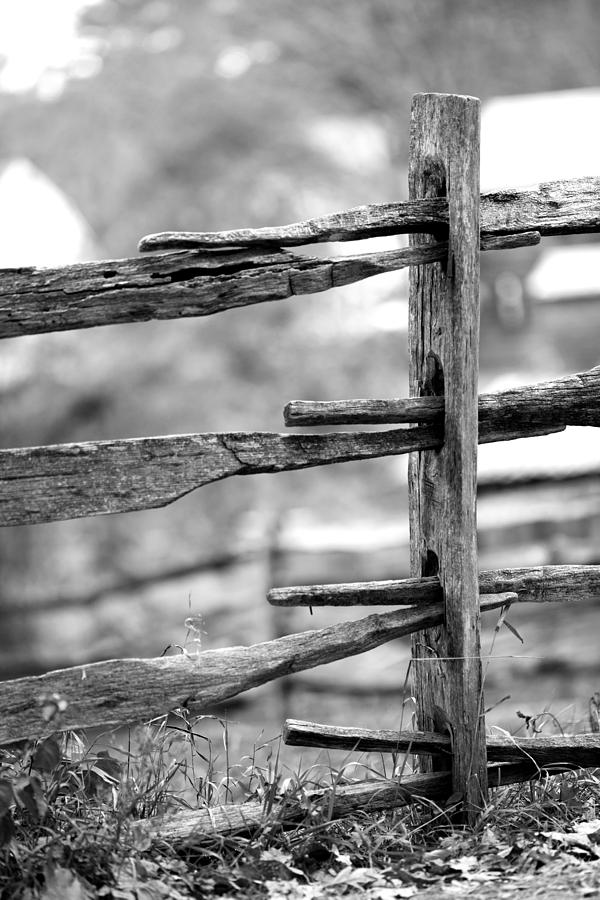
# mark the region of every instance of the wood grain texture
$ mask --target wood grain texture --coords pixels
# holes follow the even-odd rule
[[[384,730],[374,730],[352,727],[339,727],[288,718],[284,727],[283,736],[285,744],[362,752],[380,752],[446,755],[449,761],[451,753],[451,742],[449,736],[438,733]],[[541,767],[559,764],[577,767],[600,767],[600,734],[521,737],[488,736],[486,740],[487,756],[490,761],[501,762],[529,759]]]
[[[269,814],[263,803],[254,801],[242,804],[222,805],[200,810],[180,811],[173,815],[162,817],[153,817],[139,822],[140,830],[148,835],[154,846],[166,845],[171,848],[190,848],[216,836],[250,834],[264,825],[267,815],[279,822],[291,823],[305,819],[307,803],[316,808],[321,807],[325,818],[335,820],[359,810],[370,812],[400,807],[423,800],[442,805],[451,793],[451,779],[449,773],[412,775],[397,779],[370,780],[353,784],[339,785],[334,788],[308,791],[302,803],[294,799],[282,799]],[[531,761],[488,766],[487,776],[490,787],[499,788],[565,771],[568,767],[553,766],[549,773],[541,770]]]
[[[305,258],[283,251],[256,253],[249,251],[225,251],[171,253],[149,257],[82,264],[58,269],[7,269],[0,271],[0,338],[130,322],[203,316],[258,303],[287,299],[295,295],[317,292],[410,265],[413,258],[442,258],[445,251],[440,247],[414,253],[408,249],[329,260]]]
[[[490,431],[511,431],[522,425],[540,425],[553,424],[558,426],[577,425],[600,426],[600,365],[591,370],[550,381],[521,386],[513,389],[478,395],[479,441]],[[329,401],[291,401],[284,409],[285,424],[289,426],[324,426],[357,424],[442,423],[444,416],[444,397],[427,396],[402,399],[360,399]]]
[[[237,250],[229,248],[175,252],[138,259],[115,260],[53,269],[0,269],[0,338],[130,322],[204,316],[239,307],[288,299],[294,296],[324,291],[415,264],[444,259],[447,253],[447,243],[439,243],[434,246],[409,248],[328,259],[306,257],[280,250]],[[485,237],[482,245],[488,249],[509,248],[539,242],[539,233]]]
[[[3,682],[0,694],[0,745],[43,736],[50,730],[67,730],[147,721],[175,709],[186,708],[193,714],[207,713],[215,705],[253,688],[281,677],[361,653],[426,626],[442,622],[443,604],[434,602],[412,609],[371,615],[359,620],[287,636],[257,644],[161,658],[110,660]],[[42,716],[43,698],[56,695],[67,701],[67,708],[58,720],[47,726]],[[485,598],[486,609],[504,606],[504,597]]]
[[[478,589],[480,595],[512,593],[516,602],[555,603],[600,602],[600,565],[559,565],[549,566],[510,568],[483,571],[478,574]],[[337,606],[418,605],[422,603],[441,602],[443,597],[439,576],[356,583],[292,586],[272,589],[268,594],[268,603],[278,606]]]
[[[279,800],[270,813],[266,812],[264,803],[254,801],[241,804],[231,804],[190,811],[180,811],[167,817],[156,817],[140,821],[140,829],[147,834],[155,845],[166,844],[170,847],[185,849],[215,836],[250,834],[265,824],[268,815],[277,822],[290,823],[306,819],[307,803],[317,809],[321,808],[326,819],[336,820],[355,811],[375,812],[404,806],[424,798],[442,803],[451,791],[449,774],[406,776],[402,781],[391,779],[371,780],[354,784],[339,785],[329,790],[308,790],[303,804],[292,798]]]
[[[448,196],[449,249],[446,263],[411,267],[409,301],[409,395],[443,395],[445,402],[444,443],[440,450],[411,454],[409,465],[409,504],[411,556],[411,574],[415,577],[439,574],[445,605],[445,624],[414,635],[412,669],[419,730],[441,731],[440,718],[453,735],[452,774],[454,791],[463,797],[466,818],[473,823],[487,796],[487,773],[480,650],[476,525],[476,491],[478,424],[479,292],[479,165],[480,103],[476,98],[437,94],[418,94],[412,99],[409,173],[409,199]],[[412,234],[411,243],[426,241],[427,237]],[[423,757],[425,771],[432,760]]]
[[[447,201],[441,197],[364,207],[281,228],[209,233],[166,233],[142,239],[143,249],[176,251],[141,258],[101,261],[54,269],[21,268],[0,270],[0,338],[123,323],[209,315],[238,307],[286,299],[292,296],[320,291],[412,265],[443,259],[448,249],[442,241],[447,235],[448,216]],[[480,239],[481,249],[511,248],[538,242],[540,235],[588,232],[600,230],[600,177],[544,184],[530,191],[510,191],[482,196],[482,227]],[[438,240],[426,246],[326,260],[294,255],[281,247],[421,231],[437,234]]]
[[[421,446],[437,446],[441,439],[439,428],[427,426],[417,434],[405,429],[360,434],[298,435],[263,433],[211,433],[35,447],[0,451],[0,524],[7,525],[44,522],[77,517],[161,507],[205,484],[231,476],[285,471],[354,460],[406,453]]]
[[[441,427],[423,426],[417,429],[396,429],[383,432],[294,435],[270,433],[210,433],[69,444],[0,450],[0,526],[47,522],[72,518],[162,507],[206,484],[232,476],[288,471],[355,460],[405,454],[418,449],[440,447],[443,439]],[[505,440],[562,429],[558,427],[534,428],[524,424],[512,432],[489,432],[484,440]]]
[[[354,240],[405,233],[424,233],[445,234],[448,226],[448,201],[441,197],[412,198],[405,202],[371,204],[285,226],[215,232],[164,232],[146,236],[140,240],[139,250],[148,251],[197,248],[243,247],[291,247],[325,242]],[[544,235],[592,232],[600,230],[600,176],[542,183],[530,189],[505,190],[481,195],[481,233],[484,237],[537,231]]]

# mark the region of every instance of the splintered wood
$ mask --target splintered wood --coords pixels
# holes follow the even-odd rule
[[[377,730],[334,726],[292,719],[285,722],[284,739],[286,744],[297,746],[316,746],[322,748],[361,752],[383,752],[401,754],[443,754],[448,760],[453,750],[450,736],[441,734],[411,731]],[[600,765],[600,735],[537,735],[533,737],[489,736],[486,741],[488,760],[498,762],[528,760],[540,767],[566,764],[567,760],[574,766],[587,767],[596,767]]]
[[[432,245],[322,259],[290,253],[278,247],[237,249],[226,244],[214,248],[172,252],[140,258],[87,263],[53,269],[0,269],[0,338],[113,324],[211,315],[231,309],[325,291],[381,274],[447,258],[447,244],[443,241]],[[535,231],[515,234],[481,236],[481,249],[510,249],[540,243],[540,232]]]
[[[317,292],[409,266],[447,258],[448,205],[446,198],[425,198],[407,202],[369,205],[286,226],[207,233],[168,232],[143,238],[139,248],[156,252],[143,258],[102,261],[52,269],[21,268],[0,270],[0,338],[121,323],[205,316],[240,307]],[[540,184],[533,189],[504,191],[481,196],[481,231],[478,238],[482,250],[521,247],[538,243],[541,235],[600,231],[600,177]],[[436,240],[396,250],[325,259],[292,254],[282,248],[332,241],[343,241],[414,232],[436,235]]]
[[[513,593],[515,602],[554,603],[597,602],[600,597],[600,566],[594,565],[543,566],[499,569],[479,572],[478,593],[484,596],[492,594]],[[431,576],[425,578],[334,584],[299,585],[272,589],[267,596],[272,605],[288,607],[295,606],[376,606],[396,605],[417,606],[424,603],[441,602],[443,597],[439,576]]]
[[[232,476],[277,472],[406,453],[424,447],[440,446],[442,432],[434,425],[417,430],[397,429],[379,432],[296,435],[265,433],[205,433],[0,450],[0,525],[38,523],[78,517],[162,507],[206,484]]]

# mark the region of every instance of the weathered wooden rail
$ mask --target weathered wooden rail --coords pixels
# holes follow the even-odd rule
[[[293,296],[319,292],[413,265],[445,259],[448,243],[440,242],[435,245],[328,259],[301,257],[278,248],[253,250],[230,247],[155,254],[151,257],[87,263],[58,269],[6,269],[0,271],[0,338],[123,323],[210,315],[234,308],[287,299]],[[539,243],[540,232],[482,236],[482,249],[516,248]]]
[[[327,242],[336,242],[402,234],[447,232],[449,223],[449,208],[447,198],[438,196],[412,199],[406,202],[369,205],[278,228],[243,229],[213,233],[168,232],[147,236],[140,241],[139,250],[148,251],[199,248],[286,246],[299,246]],[[600,176],[544,183],[532,189],[502,191],[482,195],[480,229],[482,238],[536,231],[543,236],[593,232],[600,228]]]
[[[289,471],[350,461],[377,458],[442,447],[443,428],[428,425],[413,429],[394,429],[382,432],[297,435],[265,433],[229,433],[197,434],[68,444],[0,450],[0,525],[49,522],[57,520],[162,507],[206,484],[232,476]],[[531,424],[524,422],[508,428],[481,427],[481,442],[506,440],[561,431],[565,426]]]
[[[59,722],[62,730],[122,724],[155,718],[171,710],[182,708],[193,714],[200,713],[245,691],[287,675],[367,651],[391,640],[443,622],[444,605],[438,600],[412,608],[368,616],[361,620],[287,636],[259,644],[147,659],[110,660],[3,682],[0,694],[0,744],[38,737],[44,731],[43,708],[53,695],[65,698],[69,703],[51,728]],[[481,598],[482,610],[498,609],[517,599],[513,591]]]
[[[588,371],[557,379],[478,396],[479,441],[489,434],[499,433],[505,428],[509,433],[525,425],[562,427],[567,426],[600,425],[600,365]],[[403,399],[361,399],[334,401],[296,401],[288,403],[283,412],[287,426],[325,426],[355,424],[444,423],[444,398],[432,396],[422,396]]]
[[[443,600],[443,591],[438,575],[428,577],[370,582],[300,586],[272,589],[268,595],[269,603],[278,606],[355,606],[400,605],[413,606]],[[555,602],[600,601],[600,566],[590,565],[567,566],[563,565],[481,571],[478,578],[478,592],[482,595],[510,592],[515,594],[517,602],[532,602],[536,603]]]
[[[278,804],[277,813],[278,822],[290,824],[306,819],[306,803],[313,809],[321,809],[324,816],[334,819],[356,812],[369,813],[401,807],[420,802],[444,804],[448,799],[451,789],[451,777],[449,772],[405,776],[402,780],[381,778],[329,788],[307,791],[302,801],[284,799]],[[140,830],[146,833],[153,843],[184,849],[201,841],[208,835],[238,835],[251,833],[265,823],[265,805],[261,802],[249,802],[241,804],[228,804],[205,809],[180,811],[167,818],[159,816],[139,821]],[[543,768],[531,761],[494,764],[487,767],[487,781],[491,787],[500,788],[528,781],[537,781],[569,770],[570,766],[558,764]],[[445,810],[447,816],[455,806]]]
[[[248,229],[212,234],[166,233],[142,239],[140,249],[147,251],[176,251],[139,258],[88,263],[57,269],[18,269],[0,271],[0,338],[139,321],[211,315],[229,309],[322,291],[390,271],[447,258],[448,201],[438,198],[367,206],[280,228]],[[481,203],[481,249],[511,248],[537,243],[542,235],[600,231],[600,177],[541,184],[537,189],[483,195]],[[280,248],[330,241],[343,241],[403,233],[431,233],[443,239],[425,246],[325,260],[299,257]]]
[[[362,752],[383,752],[401,754],[412,753],[451,756],[453,752],[451,736],[433,732],[401,731],[386,730],[376,731],[367,729],[322,725],[299,720],[287,719],[284,731],[285,743],[298,746],[311,746]],[[597,767],[600,763],[600,737],[593,734],[542,736],[516,738],[490,735],[486,737],[487,759],[494,762],[528,760],[540,768],[556,765],[572,764],[582,767]]]
[[[290,824],[306,819],[306,803],[313,809],[321,809],[324,816],[334,819],[356,812],[369,813],[401,807],[420,802],[444,804],[448,799],[451,789],[451,778],[449,772],[409,775],[401,779],[375,779],[357,783],[307,791],[302,801],[285,799],[279,802],[277,809],[277,822]],[[148,835],[153,844],[165,844],[182,849],[197,844],[210,835],[250,834],[265,823],[265,807],[263,802],[248,802],[241,804],[227,804],[206,809],[180,811],[169,817],[158,816],[139,822],[140,830]],[[490,787],[499,788],[527,781],[535,781],[569,770],[569,766],[557,764],[543,769],[531,761],[491,764],[487,770],[487,780]],[[446,816],[456,807],[445,810]]]
[[[263,433],[196,434],[12,449],[0,452],[0,524],[13,525],[160,507],[207,483],[235,475],[267,473],[410,452],[412,578],[401,581],[287,588],[271,591],[269,601],[277,605],[395,605],[406,608],[254,645],[146,660],[112,660],[3,683],[0,692],[0,744],[40,737],[53,730],[142,721],[180,707],[195,713],[270,680],[367,650],[402,635],[413,634],[420,733],[403,734],[336,729],[313,723],[287,722],[286,735],[292,742],[420,754],[423,766],[441,770],[377,788],[353,786],[339,809],[370,800],[386,805],[410,802],[417,792],[436,799],[459,794],[470,821],[486,799],[486,786],[527,779],[547,766],[600,765],[600,742],[597,737],[519,741],[485,737],[479,643],[479,614],[515,602],[551,602],[600,598],[600,568],[594,565],[477,572],[475,513],[477,443],[556,432],[570,425],[600,425],[600,369],[501,393],[478,396],[478,251],[526,246],[546,235],[600,231],[600,177],[544,184],[534,189],[478,196],[478,100],[449,95],[417,95],[413,105],[410,201],[364,207],[286,227],[213,233],[167,233],[145,237],[139,246],[151,256],[55,269],[0,271],[0,337],[7,337],[127,322],[197,316],[323,290],[407,266],[411,268],[410,321],[411,369],[409,398],[287,404],[287,425],[380,424],[413,426],[369,433],[286,435]],[[412,235],[409,249],[327,259],[300,256],[284,248],[402,233]],[[203,827],[198,815],[169,826],[172,836]],[[250,807],[233,817],[238,827],[254,819]]]

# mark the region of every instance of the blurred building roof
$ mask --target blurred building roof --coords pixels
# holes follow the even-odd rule
[[[62,265],[98,258],[98,248],[91,228],[75,205],[57,185],[26,158],[13,158],[0,163],[0,267],[34,266],[38,267]]]
[[[600,475],[600,435],[597,428],[590,427],[568,427],[564,431],[553,434],[479,446],[478,457],[478,485],[488,487],[501,484],[529,483],[545,480],[559,480]]]
[[[484,192],[509,187],[515,187],[555,180],[600,174],[600,159],[598,153],[600,142],[600,87],[574,90],[498,97],[484,103],[482,109],[481,138],[481,188]]]
[[[557,246],[543,248],[536,264],[526,278],[527,291],[534,301],[545,303],[551,303],[572,300],[600,299],[600,243]]]
[[[600,88],[582,89],[498,97],[483,103],[481,130],[481,188],[482,192],[528,185],[548,181],[600,175]],[[507,260],[516,270],[533,268],[526,276],[527,292],[534,301],[541,303],[600,297],[600,246],[596,244],[560,246],[544,243],[541,249],[524,251],[519,255],[509,254]]]

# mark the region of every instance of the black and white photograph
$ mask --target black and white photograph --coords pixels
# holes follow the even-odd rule
[[[319,898],[497,900],[600,897],[600,405],[600,5],[586,0],[0,0],[0,900],[315,900]]]

